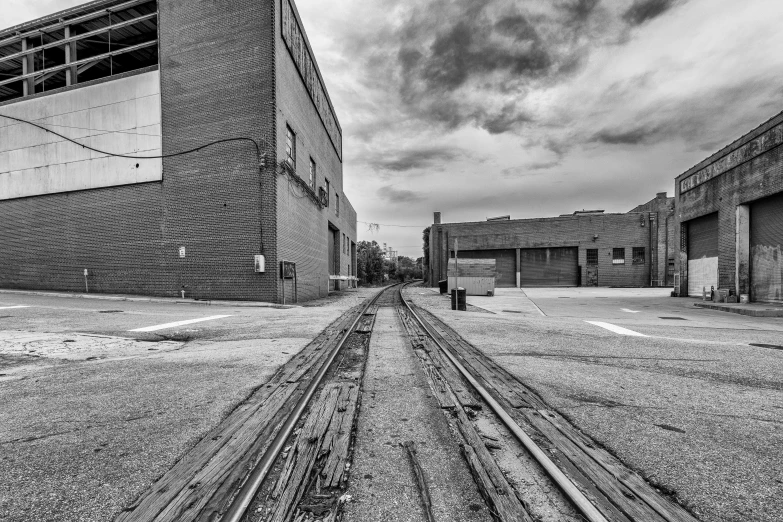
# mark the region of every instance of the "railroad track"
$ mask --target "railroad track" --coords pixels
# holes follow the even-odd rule
[[[407,300],[400,285],[385,288],[364,304],[351,309],[316,338],[206,436],[142,496],[118,516],[115,522],[180,521],[240,522],[339,521],[348,495],[356,423],[361,410],[361,391],[372,331],[379,306],[393,307],[434,396],[452,428],[455,452],[460,450],[493,519],[503,521],[588,520],[592,522],[694,522],[695,518],[546,406],[538,396],[435,317]],[[426,474],[418,462],[414,445],[406,445],[426,521],[434,521]]]

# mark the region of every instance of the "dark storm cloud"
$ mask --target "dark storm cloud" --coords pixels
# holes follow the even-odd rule
[[[513,104],[507,104],[502,110],[494,114],[486,116],[483,120],[481,127],[491,134],[499,134],[511,131],[520,126],[521,124],[533,121],[529,115],[515,110]]]
[[[623,19],[632,26],[640,25],[662,14],[671,8],[674,4],[676,0],[636,0],[623,15]]]
[[[583,21],[590,17],[601,0],[573,0],[559,5],[559,7],[569,13],[572,20],[579,22]]]
[[[578,43],[586,22],[596,10],[600,0],[563,0],[544,13],[530,14],[523,3],[506,0],[437,0],[411,7],[406,21],[387,43],[393,49],[398,71],[390,79],[398,82],[402,110],[416,118],[453,129],[466,125],[481,127],[493,134],[517,131],[531,119],[524,106],[527,93],[537,86],[554,83],[578,72],[589,54],[585,45]],[[379,63],[378,57],[373,55],[372,62]]]
[[[655,126],[637,126],[630,128],[624,128],[604,129],[594,134],[589,141],[613,145],[632,145],[647,144],[653,142],[660,135],[659,128]]]
[[[439,32],[425,54],[420,50],[404,48],[400,52],[400,63],[404,72],[414,74],[423,81],[430,92],[451,92],[462,86],[472,77],[477,77],[498,71],[511,75],[522,75],[539,76],[551,66],[551,59],[534,27],[521,15],[507,16],[495,22],[473,9],[465,13],[465,17]],[[499,40],[495,40],[494,35],[511,39],[513,46]]]
[[[401,172],[424,168],[436,167],[441,163],[453,160],[462,154],[458,151],[453,149],[441,147],[432,147],[434,148],[412,149],[408,149],[392,151],[386,151],[382,154],[370,159],[369,163],[372,168],[379,171],[386,171]]]
[[[558,160],[554,160],[552,161],[527,163],[522,165],[511,167],[501,170],[501,174],[505,177],[514,178],[536,176],[544,174],[538,171],[553,169],[562,163]]]
[[[404,189],[397,189],[390,185],[386,185],[379,188],[377,192],[378,197],[391,203],[411,203],[424,199],[420,193]]]

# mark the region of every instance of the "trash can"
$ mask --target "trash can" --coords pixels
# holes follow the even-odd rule
[[[452,310],[466,311],[466,289],[461,287],[452,289],[451,299],[452,303]]]
[[[447,279],[445,280],[441,280],[438,282],[439,286],[440,293],[445,295],[448,291],[448,281]]]

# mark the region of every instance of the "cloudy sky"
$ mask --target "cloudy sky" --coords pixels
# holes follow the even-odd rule
[[[420,256],[421,228],[431,223],[433,210],[443,211],[444,221],[467,221],[508,214],[514,218],[550,216],[585,208],[624,212],[664,191],[673,192],[673,177],[783,109],[783,55],[780,51],[780,21],[783,17],[781,0],[431,0],[300,0],[296,1],[343,129],[345,189],[362,222],[382,224],[374,233],[359,222],[359,239],[373,239],[396,247],[401,255]],[[83,2],[71,0],[1,0],[0,25],[5,27]]]

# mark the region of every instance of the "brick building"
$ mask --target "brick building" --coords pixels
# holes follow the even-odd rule
[[[355,273],[356,214],[343,192],[341,130],[293,0],[232,1],[98,0],[0,31],[0,287],[78,291],[114,292],[213,299],[224,298],[279,302],[284,298],[313,299],[345,284]],[[286,274],[292,278],[281,279],[281,261],[288,262]],[[256,271],[258,256],[264,256],[264,272]],[[207,144],[201,151],[172,156]]]
[[[738,295],[747,294],[752,301],[783,302],[783,153],[780,146],[783,142],[783,114],[782,112],[685,172],[676,178],[677,236],[679,254],[676,259],[676,269],[680,276],[678,290],[680,295],[701,296],[703,289],[726,289]]]
[[[654,199],[626,214],[607,214],[602,211],[580,211],[558,217],[527,219],[493,219],[483,222],[441,223],[441,214],[437,211],[430,232],[430,280],[434,286],[438,281],[446,278],[448,259],[453,258],[456,243],[458,257],[462,259],[496,259],[496,283],[499,287],[571,286],[619,286],[626,287],[665,286],[668,268],[668,254],[673,251],[674,221],[671,217],[673,198],[667,198],[665,193],[661,193]]]

